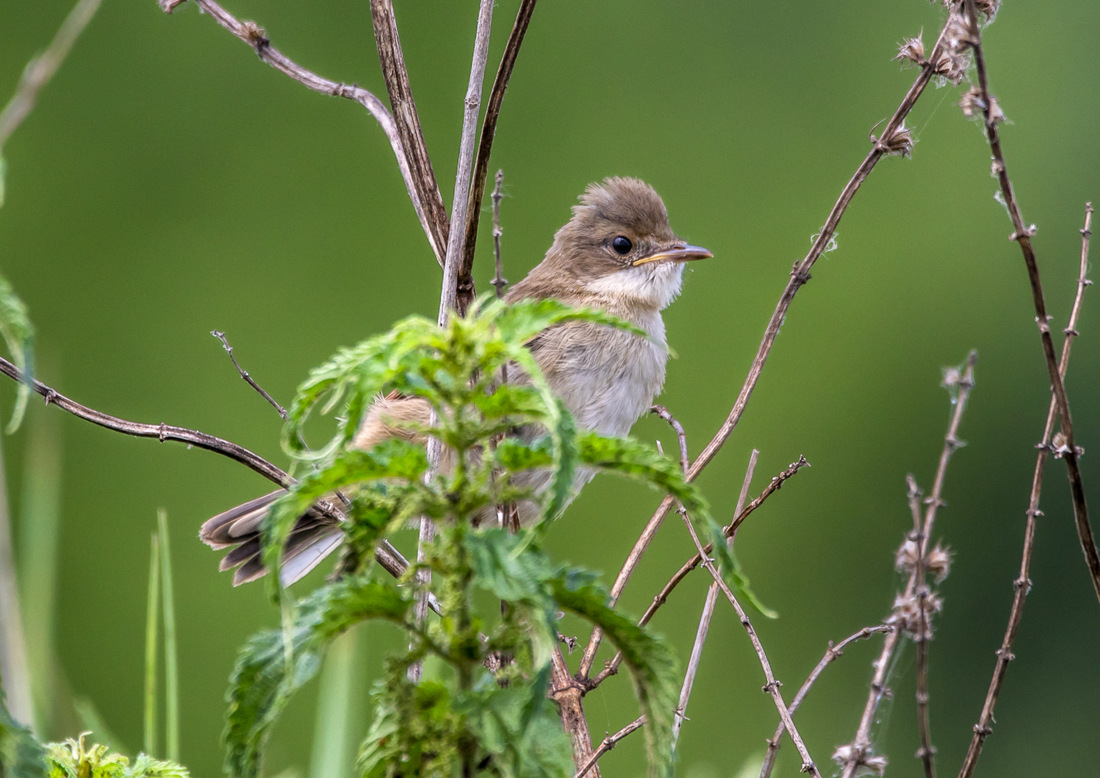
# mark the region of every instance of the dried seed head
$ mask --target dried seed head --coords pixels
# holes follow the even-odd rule
[[[895,569],[900,572],[910,574],[915,570],[919,554],[919,547],[915,540],[911,539],[907,539],[897,550],[895,556]]]
[[[965,117],[969,119],[979,118],[983,113],[985,108],[985,101],[982,99],[979,87],[972,87],[965,92],[960,100],[959,105]]]
[[[941,598],[933,592],[927,592],[923,598],[924,615],[922,631],[921,597],[915,594],[907,596],[901,594],[896,597],[891,615],[885,621],[896,626],[909,636],[915,639],[930,639],[932,635],[931,622],[932,615],[942,610],[943,603]]]
[[[1001,4],[1001,0],[977,0],[976,5],[978,12],[985,17],[987,24],[993,22]]]
[[[922,40],[922,34],[918,34],[918,36],[904,40],[899,47],[898,54],[892,59],[897,60],[907,60],[919,65],[923,63],[924,59],[924,46]]]
[[[864,766],[879,777],[884,776],[888,761],[885,756],[877,755],[868,755],[864,749],[858,749],[849,743],[836,748],[831,759],[838,765],[842,766],[852,763],[858,766]]]
[[[893,133],[880,139],[876,137],[873,133],[869,135],[869,140],[884,150],[887,155],[899,155],[905,157],[911,156],[913,144],[917,141],[912,137],[911,130],[902,123]]]
[[[925,565],[928,572],[933,575],[936,583],[940,583],[946,578],[949,573],[951,561],[951,551],[938,544],[928,553],[925,561]]]

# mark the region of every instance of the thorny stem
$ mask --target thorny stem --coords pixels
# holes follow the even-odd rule
[[[991,733],[995,706],[1010,663],[1014,658],[1012,648],[1022,619],[1024,603],[1031,587],[1030,570],[1038,519],[1042,515],[1039,505],[1043,477],[1051,448],[1051,437],[1057,413],[1057,399],[1052,396],[1036,461],[1026,517],[1026,521],[1019,573],[1013,582],[1014,596],[1001,646],[996,653],[997,659],[979,720],[975,725],[967,754],[958,778],[970,778],[974,771],[986,738]],[[1089,244],[1091,233],[1092,204],[1087,202],[1084,222],[1079,274],[1076,293],[1065,334],[1059,366],[1059,374],[1064,379],[1068,366],[1072,343],[1078,333],[1076,329],[1085,290],[1092,282],[1087,279]]]
[[[1049,326],[1050,318],[1047,311],[1037,261],[1032,245],[1033,227],[1025,227],[1009,176],[992,110],[993,100],[990,95],[975,1],[964,0],[969,23],[970,44],[973,50],[978,80],[978,86],[987,138],[991,149],[993,170],[999,182],[1005,206],[1013,223],[1013,234],[1009,237],[1018,243],[1026,265],[1041,342],[1057,406],[1061,431],[1065,439],[1066,449],[1063,454],[1066,464],[1077,532],[1096,596],[1100,601],[1100,554],[1097,550],[1089,518],[1083,482],[1080,470],[1069,403],[1061,375]]]
[[[809,464],[801,455],[799,460],[790,465],[777,476],[773,477],[768,485],[756,499],[738,513],[723,531],[726,537],[732,536],[744,520],[763,504],[765,500],[782,486],[784,482]],[[697,552],[675,573],[655,597],[639,620],[639,626],[644,626],[667,600],[673,589],[693,570],[702,562],[703,556]],[[611,675],[616,673],[622,660],[622,655],[619,651],[597,675],[589,681],[590,688],[594,688]],[[709,543],[703,550],[708,554],[712,551],[712,547]]]
[[[765,329],[765,333],[741,390],[723,424],[693,463],[687,474],[687,481],[693,481],[710,462],[728,439],[739,422],[762,372],[786,314],[797,292],[810,278],[810,271],[834,237],[841,218],[861,186],[880,159],[889,153],[888,143],[895,135],[920,96],[933,78],[932,64],[925,64],[883,131],[838,197],[821,231],[807,255],[792,268],[790,278]],[[610,602],[616,604],[644,552],[674,504],[672,498],[666,496],[646,525],[611,587]],[[586,646],[579,672],[586,677],[590,671],[603,634],[596,630]],[[934,62],[943,46],[945,31],[941,32],[929,60]]]
[[[953,399],[953,408],[933,483],[931,494],[925,501],[926,508],[921,526],[924,537],[921,544],[923,557],[927,555],[927,547],[938,509],[943,504],[942,493],[947,467],[953,453],[960,445],[958,430],[974,381],[973,372],[978,353],[971,350],[958,380],[958,393]],[[900,624],[894,624],[899,628],[887,635],[878,659],[872,664],[875,669],[868,697],[854,739],[849,745],[847,756],[843,761],[842,778],[852,778],[872,753],[870,732],[879,704],[886,693],[886,676],[901,634]],[[917,585],[917,571],[916,566],[911,573],[901,600],[908,600],[914,597]]]
[[[373,93],[356,85],[350,85],[329,80],[297,64],[273,46],[262,28],[254,22],[241,22],[213,0],[192,0],[203,12],[252,48],[261,60],[315,92],[349,99],[362,105],[377,122],[389,141],[414,209],[438,261],[443,265],[446,229],[437,223],[435,200],[439,199],[438,188],[430,169],[425,170],[419,157],[413,159],[413,165],[394,116]],[[163,11],[170,13],[187,0],[158,0]],[[443,239],[436,237],[441,232]]]
[[[884,624],[871,627],[865,627],[834,645],[831,640],[824,655],[799,689],[788,708],[792,717],[801,705],[810,690],[827,666],[841,656],[846,647],[855,641],[868,638],[876,634],[891,633],[896,627]],[[781,721],[772,737],[768,741],[768,749],[761,769],[760,778],[767,778],[771,775],[786,727]]]
[[[708,588],[681,690],[673,726],[673,747],[675,748],[681,728],[686,717],[686,711],[690,698],[705,642],[709,633],[709,628],[717,600],[718,586],[716,582],[712,582]],[[735,514],[740,514],[746,502],[751,481],[758,460],[759,452],[754,449],[751,454],[735,510]],[[726,542],[731,546],[735,538],[732,534]]]

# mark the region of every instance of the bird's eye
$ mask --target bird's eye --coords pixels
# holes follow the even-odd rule
[[[624,236],[621,235],[614,238],[612,242],[612,247],[616,253],[622,256],[629,254],[633,247],[631,240]]]

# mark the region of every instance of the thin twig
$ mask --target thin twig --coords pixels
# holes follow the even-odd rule
[[[496,275],[491,283],[495,290],[498,299],[503,299],[505,290],[508,284],[507,280],[503,275],[503,268],[501,239],[503,234],[500,216],[500,206],[503,198],[502,187],[504,174],[502,170],[498,170],[495,177],[495,186],[491,194],[492,210],[492,233]]]
[[[574,778],[584,778],[595,766],[598,759],[617,745],[622,739],[641,728],[646,722],[646,716],[642,715],[613,734],[606,736],[599,746],[593,753],[590,759],[575,774]]]
[[[681,505],[679,510],[689,534],[699,553],[702,563],[711,575],[715,583],[725,595],[737,614],[740,622],[748,634],[765,677],[764,693],[770,695],[780,717],[802,760],[800,771],[820,778],[820,773],[794,724],[791,713],[783,699],[780,689],[782,685],[775,677],[763,646],[747,614],[715,566],[701,542],[686,512]]]
[[[840,194],[808,254],[792,268],[788,284],[781,295],[741,390],[726,419],[714,436],[694,461],[688,472],[687,480],[694,480],[710,462],[729,438],[743,414],[777,337],[788,310],[797,292],[810,278],[810,271],[833,239],[842,216],[861,186],[881,158],[897,152],[895,142],[902,134],[904,120],[934,76],[934,63],[943,47],[944,34],[942,30],[929,61],[925,64],[883,131]],[[617,602],[639,561],[641,554],[651,541],[673,505],[672,498],[666,496],[648,522],[611,587],[610,603]],[[587,644],[579,672],[588,676],[603,634],[596,630]]]
[[[441,231],[445,239],[440,240],[437,235],[441,229],[436,220],[434,202],[439,197],[437,187],[434,196],[421,196],[421,191],[430,191],[435,179],[426,180],[427,174],[419,164],[412,166],[394,116],[373,93],[354,84],[350,85],[329,80],[297,64],[272,46],[263,28],[254,22],[241,22],[213,0],[192,0],[203,12],[252,48],[262,61],[314,91],[322,94],[349,99],[362,105],[377,122],[389,141],[414,209],[439,263],[443,263],[446,230]],[[169,14],[186,0],[158,0],[162,10]]]
[[[895,628],[889,625],[882,624],[871,627],[866,627],[849,636],[835,645],[830,641],[826,652],[802,685],[793,699],[789,707],[790,714],[793,716],[799,708],[810,690],[827,666],[841,656],[848,645],[858,640],[865,639],[877,634],[892,632]],[[768,749],[761,769],[760,778],[767,778],[771,775],[786,727],[781,721],[772,737],[768,742]]]
[[[683,683],[673,725],[673,747],[675,748],[683,722],[686,718],[686,711],[700,662],[704,645],[709,633],[709,628],[717,600],[718,587],[716,582],[712,582],[708,588]],[[740,514],[746,502],[749,488],[760,453],[754,448],[750,457],[734,514]],[[731,545],[735,536],[731,535],[727,542]]]
[[[462,262],[458,272],[456,309],[462,316],[474,298],[475,289],[472,274],[476,237],[492,145],[504,95],[537,0],[522,0],[492,86],[483,121],[478,148],[470,197],[471,204],[465,224]]]
[[[425,143],[404,59],[391,0],[371,0],[370,6],[377,51],[391,105],[396,132],[408,159],[411,175],[406,182],[414,204],[423,202],[423,212],[418,207],[418,215],[438,260],[443,266],[449,237],[449,223],[436,178]]]
[[[969,23],[970,44],[973,51],[978,80],[978,89],[986,133],[993,159],[992,168],[1000,186],[1004,204],[1013,223],[1013,232],[1010,238],[1018,243],[1026,266],[1041,342],[1054,396],[1057,402],[1061,433],[1065,438],[1065,450],[1063,454],[1066,464],[1077,532],[1096,596],[1100,601],[1100,560],[1089,519],[1084,487],[1079,465],[1070,408],[1053,342],[1038,266],[1031,240],[1035,227],[1025,227],[1007,170],[997,128],[999,117],[993,113],[994,98],[990,96],[975,0],[964,0]]]
[[[277,411],[281,418],[285,421],[288,415],[286,410],[267,392],[252,378],[248,372],[244,370],[235,358],[233,347],[230,345],[224,332],[215,330],[210,333],[220,340],[224,349],[227,353],[242,379],[247,383]]]
[[[791,477],[804,467],[810,464],[801,455],[799,459],[778,475],[774,477],[760,495],[738,513],[723,532],[726,537],[731,537],[744,520],[758,508]],[[665,604],[669,595],[688,574],[699,566],[704,558],[697,552],[675,573],[656,596],[638,621],[640,627],[648,623],[659,608]],[[590,688],[594,688],[611,675],[615,674],[622,660],[622,655],[620,651],[611,659],[599,673],[588,682]],[[709,543],[703,550],[709,554],[713,548]]]
[[[98,9],[101,0],[79,0],[65,19],[47,49],[30,61],[24,70],[14,95],[0,113],[0,157],[6,142],[34,107],[39,93],[52,78],[69,53],[76,40],[87,26]]]
[[[887,694],[886,677],[904,625],[896,609],[887,622],[899,627],[886,637],[878,659],[873,664],[875,670],[867,700],[854,738],[851,743],[839,749],[833,759],[843,765],[842,778],[853,778],[858,769],[871,765],[885,765],[885,757],[873,754],[870,732],[880,702]],[[974,382],[974,367],[977,357],[976,351],[971,351],[956,381],[957,393],[953,398],[953,409],[941,452],[930,496],[925,501],[926,507],[922,521],[924,557],[927,558],[927,546],[938,510],[943,504],[942,493],[947,467],[953,453],[961,444],[957,434]],[[903,594],[895,602],[906,603],[914,598],[917,585],[917,566],[913,567]]]
[[[914,477],[910,474],[907,478],[909,506],[914,522],[912,537],[915,550],[915,564],[914,571],[916,578],[915,588],[918,608],[918,622],[916,632],[913,638],[916,645],[916,668],[915,695],[920,746],[916,754],[922,761],[925,778],[934,778],[935,772],[934,763],[935,749],[932,743],[929,702],[928,669],[928,644],[930,637],[929,591],[926,582],[926,532],[920,509],[921,492]]]
[[[1022,619],[1024,604],[1032,583],[1029,577],[1038,519],[1042,514],[1039,505],[1043,478],[1051,447],[1051,437],[1057,413],[1057,400],[1052,395],[1036,461],[1026,517],[1024,539],[1019,572],[1013,583],[1015,593],[1002,643],[996,653],[997,659],[979,720],[973,729],[973,735],[958,778],[970,778],[974,771],[986,738],[991,733],[995,706],[1007,672],[1008,665],[1015,658],[1012,649]],[[1075,297],[1065,334],[1058,371],[1064,380],[1072,344],[1078,333],[1076,329],[1085,290],[1092,282],[1087,279],[1089,244],[1091,229],[1092,204],[1087,202],[1082,237],[1080,266]]]
[[[76,402],[37,380],[32,380],[32,388],[45,399],[47,405],[53,405],[83,420],[120,433],[136,437],[179,442],[216,453],[243,464],[279,486],[289,488],[295,481],[284,471],[272,463],[239,445],[203,432],[166,424],[147,424],[125,420],[93,409]],[[403,576],[408,566],[407,560],[387,541],[383,541],[375,551],[376,559],[383,568],[397,579]],[[18,382],[26,381],[27,377],[11,362],[0,356],[0,372]],[[318,505],[326,515],[337,520],[341,518],[340,513],[325,502]]]

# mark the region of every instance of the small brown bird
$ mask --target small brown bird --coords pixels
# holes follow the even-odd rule
[[[676,298],[682,287],[683,262],[712,257],[711,251],[683,242],[672,231],[663,201],[649,185],[634,178],[609,178],[587,188],[569,221],[558,231],[543,261],[509,291],[505,300],[554,299],[572,306],[602,309],[639,327],[649,338],[582,320],[552,327],[534,338],[528,346],[554,392],[567,406],[581,428],[612,436],[624,436],[650,406],[663,384],[668,353],[661,311]],[[214,549],[234,548],[222,559],[221,570],[235,569],[234,586],[255,579],[266,573],[260,558],[260,525],[269,507],[283,492],[279,490],[215,516],[203,524],[199,537]],[[299,519],[287,543],[281,574],[284,585],[300,579],[341,543],[342,533],[336,521],[313,509]],[[391,397],[378,399],[369,409],[351,445],[365,450],[390,437],[411,435],[399,422],[428,423],[430,408],[424,399]],[[531,502],[519,504],[520,521],[534,520],[536,506]],[[538,489],[549,477],[537,472],[518,484]],[[573,494],[593,476],[586,470],[577,474]]]

